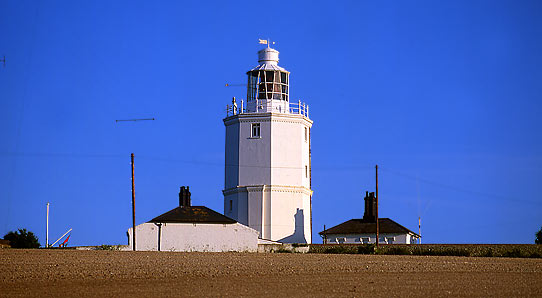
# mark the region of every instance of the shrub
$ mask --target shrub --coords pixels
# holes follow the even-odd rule
[[[32,232],[25,229],[18,229],[18,231],[11,231],[7,233],[4,237],[4,239],[10,241],[11,247],[16,248],[39,248],[40,244],[37,237]]]
[[[525,257],[525,256],[520,249],[516,248],[514,248],[514,249],[506,251],[503,253],[503,257],[507,257],[518,258]]]
[[[277,253],[292,253],[292,251],[284,248],[281,248],[275,251]]]
[[[379,251],[379,254],[392,255],[410,255],[411,253],[411,252],[408,248],[404,247],[389,247],[389,248],[382,250]]]
[[[437,256],[470,256],[470,252],[466,249],[462,248],[455,248],[451,247],[445,248],[438,248],[440,249],[434,248],[422,248],[416,247],[416,248],[412,250],[412,254],[416,255]]]
[[[539,231],[535,234],[535,244],[542,244],[542,226]]]
[[[357,251],[358,254],[374,254],[376,251],[376,246],[373,244],[364,244],[366,245],[362,245],[358,246]]]
[[[487,249],[483,252],[481,256],[486,257],[493,257],[495,256],[492,249],[490,248]]]
[[[104,245],[98,246],[97,245],[96,250],[108,250],[112,251],[115,250],[119,250],[119,247],[117,246],[112,245],[108,245],[102,244]]]
[[[336,245],[338,246],[334,246],[326,248],[323,253],[330,254],[355,254],[356,252],[356,250],[351,247],[342,246],[340,245]]]
[[[529,258],[542,258],[542,255],[540,253],[536,252],[532,252],[531,254],[530,252]]]

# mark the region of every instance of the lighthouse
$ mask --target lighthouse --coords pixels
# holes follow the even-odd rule
[[[309,117],[309,107],[303,102],[290,99],[290,72],[279,66],[279,52],[268,46],[258,52],[258,65],[246,73],[248,77],[246,101],[233,99],[232,104],[227,106],[227,115],[223,120],[226,129],[225,162],[224,214],[258,231],[260,238],[287,243],[311,243],[311,129],[313,122]]]

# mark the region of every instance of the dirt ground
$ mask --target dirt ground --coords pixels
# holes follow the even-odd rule
[[[0,254],[0,297],[26,296],[144,296],[148,297],[163,296],[286,296],[290,297],[329,296],[351,297],[374,296],[388,297],[393,296],[497,296],[506,297],[529,296],[542,296],[542,259],[483,258],[465,257],[348,255],[314,254],[212,253],[136,252],[55,250],[29,250],[1,249]]]

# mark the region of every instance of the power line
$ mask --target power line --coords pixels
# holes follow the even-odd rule
[[[403,173],[395,170],[391,170],[388,168],[382,168],[384,171],[394,175],[400,176],[405,178],[422,182],[431,185],[452,190],[457,192],[468,193],[472,195],[481,196],[487,197],[504,201],[512,201],[524,203],[535,204],[539,204],[539,202],[535,202],[531,201],[512,198],[510,197],[493,194],[470,190],[463,188],[442,183],[420,178],[412,175]]]
[[[117,154],[85,154],[63,153],[42,153],[8,152],[0,152],[0,156],[5,156],[28,157],[59,157],[82,158],[125,158],[125,155]]]
[[[505,196],[475,191],[426,179],[413,175],[383,167],[378,167],[382,170],[387,173],[405,178],[426,184],[459,192],[473,195],[486,197],[503,201],[511,201],[538,205],[540,203],[527,200],[518,199]],[[124,154],[84,154],[62,153],[34,153],[0,152],[0,156],[36,157],[51,157],[86,158],[125,158]],[[210,162],[191,160],[174,159],[165,157],[143,156],[138,157],[143,160],[153,160],[157,161],[190,164],[202,166],[222,167],[225,165],[221,162]],[[226,167],[256,168],[271,169],[281,169],[304,170],[304,167],[293,167],[246,165],[232,164],[225,164]],[[331,167],[338,170],[372,170],[372,167],[366,166],[347,166],[340,165]],[[312,171],[320,172],[321,171],[328,171],[330,167],[313,167]]]
[[[130,119],[123,119],[115,120],[116,123],[121,122],[125,122],[129,121],[133,122],[138,121],[145,121],[149,120],[151,121],[155,120],[154,116],[153,118],[146,118]]]

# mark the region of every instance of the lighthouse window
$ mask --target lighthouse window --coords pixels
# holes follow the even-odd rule
[[[259,138],[260,136],[260,123],[252,123],[251,128],[251,136],[254,138]]]
[[[283,72],[281,72],[281,83],[286,84],[287,84],[287,74]]]
[[[273,82],[274,80],[274,72],[272,71],[266,71],[266,82]]]

